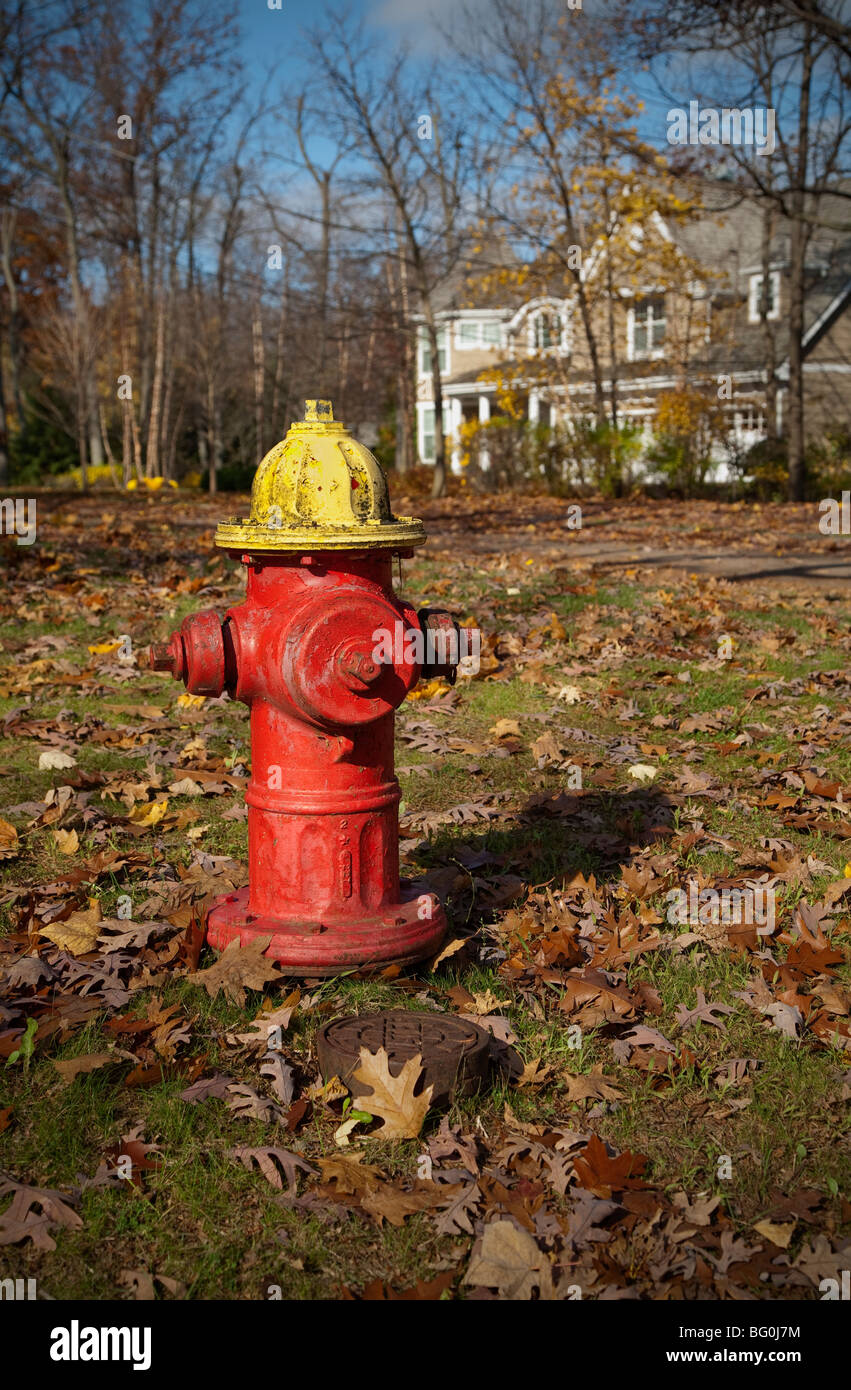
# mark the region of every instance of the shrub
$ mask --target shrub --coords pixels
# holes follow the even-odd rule
[[[217,487],[219,491],[230,492],[245,492],[250,491],[256,469],[255,465],[241,462],[231,462],[221,467],[217,473]],[[205,488],[207,483],[205,478]]]
[[[756,443],[743,453],[736,463],[737,470],[741,473],[745,487],[746,495],[762,501],[784,500],[788,492],[788,453],[786,441],[778,437],[770,437]]]
[[[806,459],[808,480],[808,492],[817,497],[835,495],[851,488],[851,432],[847,427],[835,426],[826,430],[823,435],[808,446]]]
[[[628,425],[619,426],[582,419],[564,420],[553,426],[516,419],[512,414],[494,415],[487,422],[469,421],[461,427],[462,463],[472,484],[484,489],[507,487],[541,488],[554,495],[574,495],[595,490],[611,496],[620,496],[631,487],[633,464],[641,449],[641,429]],[[483,470],[480,461],[480,452],[487,449],[491,466]]]
[[[654,438],[647,452],[647,459],[656,466],[672,490],[684,497],[692,496],[701,491],[714,465],[713,446],[726,441],[726,420],[717,398],[696,387],[682,387],[660,394],[657,404]]]

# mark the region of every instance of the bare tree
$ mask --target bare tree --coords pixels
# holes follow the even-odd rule
[[[738,108],[760,105],[775,113],[776,151],[760,153],[751,145],[731,145],[724,150],[734,164],[741,194],[760,204],[779,226],[782,219],[789,227],[788,389],[787,430],[790,498],[802,501],[805,495],[805,411],[803,381],[805,306],[808,277],[807,253],[815,231],[836,224],[832,211],[839,199],[851,197],[847,181],[851,151],[851,99],[847,65],[849,30],[843,19],[844,0],[773,0],[759,7],[739,0],[720,7],[711,0],[665,0],[665,5],[652,5],[634,22],[639,53],[649,59],[661,51],[691,56],[697,65],[697,75],[689,82],[707,105],[714,100],[719,107]],[[763,276],[763,323],[768,280]],[[664,91],[664,64],[657,72]]]
[[[442,495],[446,486],[446,448],[443,427],[443,393],[439,356],[437,294],[460,264],[469,245],[473,189],[481,166],[476,147],[476,133],[467,111],[449,101],[445,88],[440,98],[434,73],[420,79],[405,50],[399,50],[386,62],[376,62],[374,42],[348,13],[336,15],[311,39],[312,58],[331,95],[328,118],[344,143],[351,144],[357,166],[352,176],[359,183],[371,238],[377,243],[389,221],[379,211],[389,205],[392,224],[398,227],[398,257],[404,258],[406,275],[430,346],[435,433],[434,496]]]

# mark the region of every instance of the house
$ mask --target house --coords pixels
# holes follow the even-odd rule
[[[603,290],[599,255],[584,256],[582,273],[599,342],[599,371],[609,419],[615,394],[617,422],[641,426],[648,443],[660,395],[685,383],[716,391],[728,423],[723,447],[716,446],[716,478],[724,480],[732,457],[767,437],[770,413],[778,435],[783,433],[788,390],[789,224],[780,218],[767,226],[763,209],[737,197],[731,186],[717,180],[703,195],[704,213],[680,226],[657,222],[648,235],[675,248],[684,271],[680,280],[661,289],[650,272],[645,283],[618,284],[612,306]],[[461,425],[472,420],[487,421],[495,411],[501,382],[520,383],[526,419],[552,425],[569,416],[593,417],[596,395],[594,375],[575,293],[566,281],[530,276],[535,289],[483,290],[483,267],[474,259],[436,298],[444,411],[444,430],[451,443],[453,471],[461,471]],[[804,373],[807,432],[811,437],[832,426],[851,430],[851,235],[846,198],[823,198],[808,248],[805,304]],[[420,460],[433,463],[435,429],[430,349],[420,327],[417,358],[417,438]],[[767,248],[769,282],[763,319],[762,281]],[[507,270],[518,268],[509,251],[502,251]],[[490,245],[485,270],[493,270],[495,249]]]

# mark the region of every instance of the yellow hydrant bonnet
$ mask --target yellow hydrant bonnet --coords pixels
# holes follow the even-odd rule
[[[229,550],[300,551],[307,549],[409,549],[423,544],[427,538],[421,519],[392,516],[387,481],[380,465],[369,449],[355,440],[344,425],[334,419],[331,401],[307,400],[304,420],[292,424],[285,438],[269,451],[258,467],[252,486],[250,517],[246,520],[234,519],[218,524],[215,545]]]

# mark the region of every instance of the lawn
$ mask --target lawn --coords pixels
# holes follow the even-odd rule
[[[169,678],[137,667],[134,654],[202,606],[223,610],[242,595],[242,572],[212,546],[213,522],[234,504],[180,496],[122,499],[44,496],[36,546],[5,539],[0,617],[0,1276],[32,1276],[51,1298],[822,1299],[851,1259],[847,1102],[851,1092],[851,682],[851,595],[757,579],[743,583],[634,564],[613,574],[564,544],[562,559],[541,552],[519,507],[512,545],[502,553],[478,553],[458,531],[403,564],[402,592],[416,605],[440,603],[483,632],[482,666],[475,678],[418,688],[396,718],[404,875],[441,894],[451,918],[447,954],[412,971],[294,982],[270,967],[262,989],[217,990],[202,930],[206,903],[246,880],[245,784],[250,755],[246,709],[230,700],[188,697]],[[345,1089],[319,1077],[314,1036],[330,1018],[392,1007],[448,1012],[476,1019],[492,1036],[492,1074],[485,1089],[426,1114],[418,1138],[383,1139],[377,1118],[353,1118]],[[760,521],[740,505],[725,523],[746,545]],[[672,907],[678,890],[711,906],[680,921]],[[748,906],[771,901],[770,920]]]

